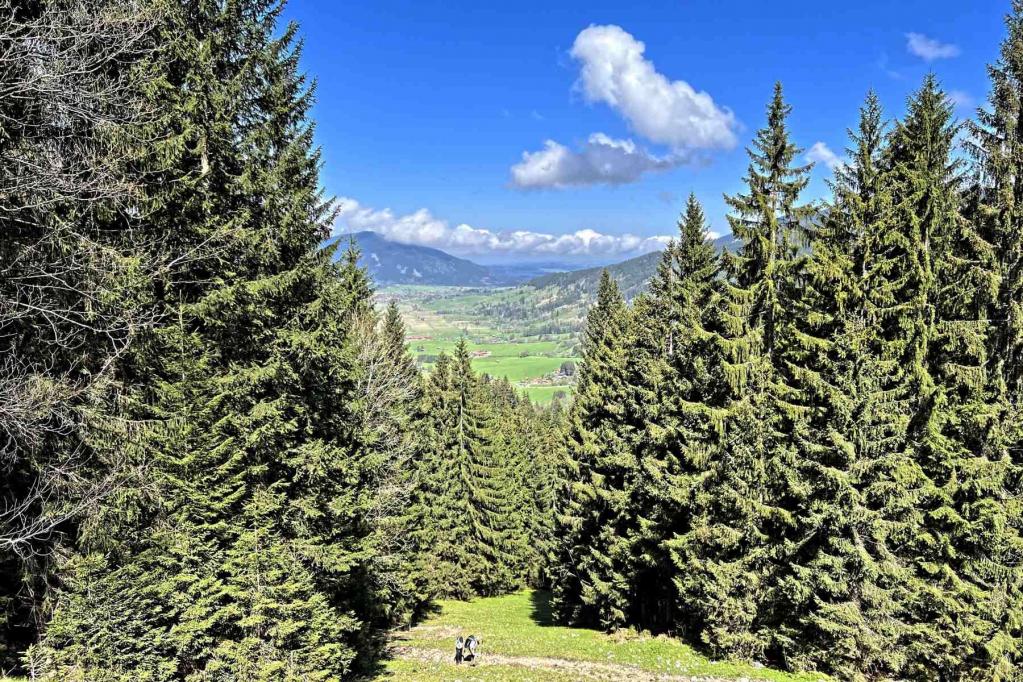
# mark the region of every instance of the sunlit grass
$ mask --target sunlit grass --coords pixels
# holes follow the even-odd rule
[[[627,666],[654,673],[687,676],[760,680],[782,682],[825,679],[820,675],[795,675],[741,663],[712,661],[681,641],[663,636],[656,637],[637,633],[610,635],[593,630],[553,625],[546,593],[525,591],[517,594],[468,602],[444,601],[440,603],[441,611],[418,628],[403,634],[400,645],[453,654],[453,638],[457,633],[482,635],[485,656],[544,658]],[[399,660],[388,663],[388,671],[397,682],[407,682],[430,679],[443,680],[537,680],[557,682],[566,679],[581,679],[564,676],[563,670],[538,671],[534,670],[496,671],[499,661],[490,669],[482,665],[471,671],[445,663],[446,655],[440,662]]]
[[[523,389],[527,394],[530,400],[536,403],[544,405],[551,403],[557,394],[564,394],[564,400],[567,401],[571,399],[573,388],[572,386],[565,386],[554,385],[550,386],[528,386]]]

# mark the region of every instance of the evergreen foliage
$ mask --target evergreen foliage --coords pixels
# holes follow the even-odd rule
[[[587,318],[575,397],[567,413],[531,404],[509,381],[476,373],[465,340],[423,373],[410,356],[399,308],[378,309],[355,242],[326,244],[337,213],[321,189],[311,121],[312,89],[300,69],[296,25],[281,26],[278,0],[62,3],[17,1],[0,21],[0,48],[41,48],[1,64],[0,139],[0,504],[0,666],[52,680],[350,680],[374,664],[388,628],[414,622],[437,596],[467,598],[550,585],[559,618],[612,630],[632,626],[681,635],[715,655],[830,673],[841,679],[1019,680],[1023,664],[1023,129],[1023,2],[1014,0],[987,104],[966,127],[971,166],[961,156],[952,105],[934,76],[927,76],[892,125],[869,93],[825,203],[804,202],[809,171],[787,127],[790,108],[777,85],[751,146],[744,190],[725,198],[738,251],[717,256],[700,203],[691,195],[668,244],[646,294],[636,277],[624,293],[605,270]],[[29,72],[57,82],[51,93],[23,88]],[[589,291],[593,273],[549,277]]]
[[[793,670],[825,670],[845,679],[1016,679],[1021,665],[1020,564],[1018,381],[1013,337],[1016,230],[1012,194],[1018,166],[1014,145],[1020,10],[1016,5],[1000,63],[992,68],[992,106],[971,126],[977,175],[969,178],[955,153],[957,130],[950,103],[932,75],[909,100],[905,117],[888,130],[876,96],[868,95],[844,162],[835,168],[831,200],[818,208],[799,201],[808,176],[786,126],[789,109],[776,87],[764,127],[753,140],[745,192],[727,198],[731,229],[743,246],[716,264],[702,237],[703,217],[691,198],[678,240],[667,248],[648,294],[615,309],[629,328],[605,337],[591,330],[570,432],[573,490],[564,520],[556,591],[561,618],[616,628],[630,625],[677,632],[721,656],[773,661]],[[590,330],[606,328],[607,304],[591,312]],[[662,589],[669,577],[676,593]]]
[[[631,330],[629,311],[615,281],[605,272],[601,279],[596,303],[589,313],[583,340],[583,360],[568,423],[569,452],[572,465],[569,501],[560,524],[564,543],[555,590],[556,607],[571,621],[594,623],[611,629],[624,625],[628,619],[633,564],[631,538],[636,521],[630,508],[630,495],[637,480],[638,464],[630,446],[631,441],[627,352]]]
[[[510,384],[475,374],[464,339],[459,342],[452,357],[441,353],[427,380],[425,412],[430,445],[419,467],[418,505],[422,519],[415,538],[429,595],[465,598],[498,594],[528,584],[540,584],[550,563],[550,537],[560,484],[561,450],[560,419],[546,414],[519,396]]]

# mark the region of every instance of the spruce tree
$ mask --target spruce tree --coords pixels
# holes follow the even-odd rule
[[[908,302],[916,321],[903,360],[913,373],[914,389],[919,397],[908,432],[915,458],[927,480],[922,502],[923,520],[912,546],[917,579],[909,617],[922,624],[920,637],[910,644],[911,672],[938,671],[942,676],[983,675],[1011,666],[1015,647],[1006,645],[1005,623],[1011,620],[1007,597],[1013,586],[1002,549],[1013,540],[1001,498],[1011,465],[994,434],[999,410],[990,393],[987,314],[997,287],[991,249],[961,212],[961,177],[952,153],[956,130],[949,101],[931,75],[909,102],[908,115],[893,133],[891,151],[896,209],[907,227],[915,259],[908,273],[916,289]]]
[[[1011,13],[1006,17],[1007,36],[1002,43],[998,61],[988,68],[991,85],[987,108],[978,109],[976,122],[967,123],[972,140],[970,149],[977,163],[977,205],[973,216],[978,233],[996,249],[995,265],[1000,280],[999,293],[992,307],[991,357],[996,364],[1011,401],[1018,404],[1023,387],[1023,260],[1023,179],[1019,170],[1023,162],[1023,126],[1019,126],[1023,94],[1023,3],[1013,0]]]
[[[331,251],[318,249],[333,221],[333,208],[319,190],[319,160],[307,118],[313,96],[298,68],[294,24],[278,32],[281,4],[257,0],[221,6],[187,3],[170,6],[158,42],[166,87],[153,92],[163,116],[152,123],[159,146],[143,172],[147,229],[185,265],[153,284],[161,321],[121,370],[125,381],[141,387],[132,406],[135,416],[168,425],[147,443],[148,490],[114,496],[101,517],[109,526],[83,539],[80,555],[68,563],[66,588],[55,596],[54,628],[43,652],[54,673],[77,667],[96,679],[136,679],[118,660],[97,660],[96,651],[147,657],[146,667],[169,676],[221,678],[235,671],[249,679],[329,679],[352,673],[358,653],[372,654],[367,635],[376,622],[378,593],[372,576],[374,498],[380,479],[379,463],[360,430],[359,361],[352,324],[370,306],[364,273],[332,264]],[[152,639],[94,627],[101,605],[88,603],[93,596],[140,609],[131,616]],[[199,258],[196,245],[215,246]]]
[[[423,425],[425,448],[415,469],[414,504],[415,521],[413,535],[413,543],[417,557],[415,573],[427,596],[453,596],[457,594],[458,578],[456,570],[461,553],[456,541],[460,526],[460,518],[464,512],[465,488],[461,484],[460,470],[453,467],[448,453],[452,450],[451,436],[454,432],[453,379],[452,361],[447,353],[441,352],[424,382],[423,401]]]
[[[628,384],[629,311],[615,281],[605,270],[600,279],[597,301],[588,314],[583,341],[583,358],[568,424],[569,453],[572,469],[570,499],[560,523],[561,547],[560,572],[555,581],[554,605],[562,618],[571,622],[596,624],[607,629],[617,628],[629,622],[633,564],[631,538],[635,521],[630,499],[638,468],[628,424],[628,402],[632,393]]]
[[[525,525],[530,548],[527,579],[536,587],[550,588],[556,568],[557,536],[557,521],[565,502],[565,480],[568,463],[564,430],[564,415],[557,402],[548,407],[541,407],[524,399],[519,408],[520,428],[524,431],[523,449],[518,458],[524,483],[527,502]]]
[[[430,543],[428,581],[440,595],[464,598],[502,593],[522,583],[530,550],[521,503],[524,499],[516,453],[509,449],[509,438],[501,433],[498,424],[514,426],[503,414],[500,386],[474,374],[466,341],[461,338],[451,359],[442,353],[431,374],[428,390],[431,431],[435,440],[422,472],[423,489],[421,501],[425,515],[420,543],[423,547]]]
[[[999,450],[1006,467],[1002,492],[990,491],[1004,508],[1014,532],[1002,536],[999,563],[1010,566],[1019,563],[1013,558],[1023,554],[1023,510],[1009,501],[1023,492],[1023,455],[1023,335],[1023,153],[1023,128],[1019,125],[1023,95],[1023,3],[1014,0],[1005,21],[1007,34],[1002,43],[998,61],[988,68],[990,87],[988,106],[977,111],[977,120],[967,123],[976,170],[969,215],[977,231],[994,249],[994,266],[998,280],[998,291],[990,306],[988,344],[989,366],[988,380],[992,383],[992,399],[997,402],[999,412],[992,430],[992,450]],[[992,658],[1002,657],[1002,671],[1013,661],[1019,664],[1023,617],[1016,613],[1006,620],[1018,624],[1007,632],[1003,631],[986,646]],[[1005,575],[1006,602],[1015,605],[1023,604],[1023,578],[1017,569]]]
[[[861,110],[858,129],[850,134],[849,162],[837,167],[831,186],[835,197],[815,225],[794,323],[797,341],[787,360],[792,402],[806,408],[806,418],[794,433],[798,469],[807,489],[797,513],[799,543],[775,597],[778,605],[773,625],[780,657],[789,667],[832,670],[846,677],[896,675],[906,659],[901,647],[891,643],[904,641],[909,631],[901,613],[911,575],[895,550],[911,536],[918,518],[914,509],[921,480],[907,450],[904,435],[908,421],[909,385],[894,358],[895,349],[883,332],[896,326],[882,324],[886,315],[896,314],[891,275],[899,270],[891,244],[898,241],[889,188],[890,180],[881,166],[885,133],[879,101],[871,92]]]
[[[715,653],[751,658],[763,655],[770,637],[762,627],[771,591],[792,548],[795,521],[793,513],[799,494],[791,435],[801,411],[788,409],[788,392],[780,366],[791,340],[792,303],[799,295],[797,276],[802,260],[799,251],[810,209],[799,203],[799,196],[808,181],[808,167],[793,165],[800,150],[790,141],[786,123],[789,110],[778,84],[767,110],[767,125],[759,131],[748,153],[751,160],[746,179],[748,192],[725,197],[732,211],[728,219],[734,235],[743,243],[739,253],[724,255],[727,284],[710,326],[724,354],[720,367],[726,414],[716,420],[718,428],[709,446],[707,469],[693,495],[690,528],[672,542],[680,601],[688,605],[693,616],[690,626]]]
[[[640,624],[657,629],[673,628],[683,618],[685,604],[678,603],[676,589],[662,577],[674,574],[674,567],[663,542],[688,529],[689,494],[705,463],[706,444],[714,425],[715,410],[720,408],[721,391],[713,388],[723,382],[712,374],[715,367],[721,367],[712,336],[705,327],[720,290],[716,282],[720,261],[707,235],[708,226],[700,203],[691,194],[678,224],[678,237],[665,248],[647,295],[634,303],[635,346],[629,353],[644,429],[637,446],[641,463],[641,480],[631,500],[639,519],[636,552],[638,564],[635,588]]]

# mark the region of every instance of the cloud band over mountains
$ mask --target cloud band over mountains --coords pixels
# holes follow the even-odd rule
[[[372,230],[393,241],[437,248],[461,256],[490,256],[504,254],[529,257],[629,257],[661,249],[671,240],[668,236],[644,237],[630,234],[612,235],[586,229],[566,234],[553,234],[523,230],[495,231],[463,224],[452,226],[446,221],[436,217],[427,209],[423,208],[405,215],[397,215],[389,209],[376,209],[361,205],[356,199],[340,198],[341,211],[334,234]]]

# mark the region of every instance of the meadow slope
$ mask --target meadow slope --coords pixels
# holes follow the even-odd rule
[[[828,679],[820,675],[795,675],[745,664],[712,661],[676,639],[634,633],[610,635],[592,630],[553,625],[547,592],[525,591],[513,595],[474,600],[470,602],[440,601],[438,613],[413,629],[395,633],[389,660],[376,680],[395,682],[527,682],[611,681],[652,682],[734,680],[780,682],[805,682]],[[483,653],[477,666],[456,665],[453,660],[453,641],[459,635],[477,634],[483,638]]]

